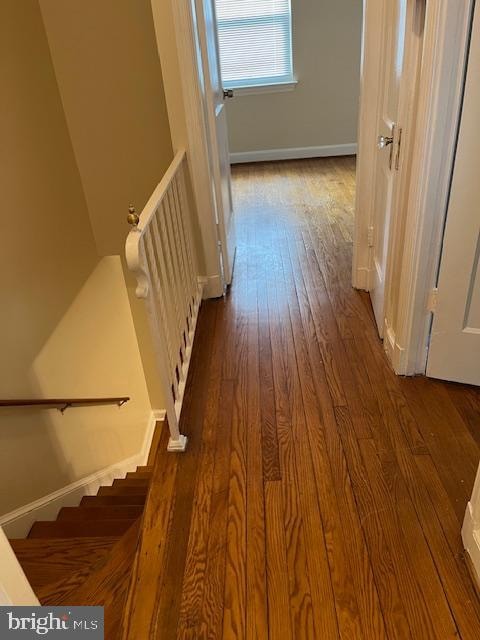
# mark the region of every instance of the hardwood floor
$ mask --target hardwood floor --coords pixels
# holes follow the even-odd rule
[[[225,299],[203,303],[182,420],[190,444],[185,455],[172,456],[163,450],[157,486],[160,498],[156,520],[155,577],[139,578],[136,588],[148,595],[148,603],[130,621],[129,638],[242,639],[371,640],[381,638],[418,640],[480,637],[480,605],[463,556],[460,528],[480,456],[480,390],[421,378],[401,379],[392,373],[376,333],[368,295],[354,291],[350,284],[353,223],[354,159],[342,158],[236,166],[232,174],[238,233],[238,245],[233,286]]]

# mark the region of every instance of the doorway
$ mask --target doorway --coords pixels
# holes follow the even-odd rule
[[[220,157],[219,168],[213,167],[219,228],[225,220],[225,227],[234,227],[235,215],[230,215],[231,205],[228,189],[219,190],[219,185],[228,183],[228,164],[274,160],[346,156],[355,155],[359,89],[362,9],[360,5],[322,7],[328,13],[322,17],[318,3],[299,3],[282,0],[243,1],[209,0],[205,1],[192,2],[197,26],[201,71],[212,92],[205,91],[205,102],[211,141],[210,146],[214,151],[213,166]],[[225,143],[227,138],[225,112],[228,116],[230,154]],[[227,238],[226,245],[231,254],[233,242]],[[233,264],[227,251],[226,263]],[[234,140],[241,138],[240,147]],[[319,24],[323,30],[319,38]],[[222,70],[224,77],[220,87]]]
[[[364,4],[361,96],[355,225],[353,244],[353,286],[370,292],[377,328],[393,367],[397,373],[425,373],[425,360],[417,355],[426,349],[427,339],[417,326],[428,324],[426,300],[420,300],[420,290],[426,295],[426,272],[414,271],[427,254],[432,269],[434,250],[420,255],[420,240],[424,242],[422,219],[427,213],[421,210],[420,196],[424,188],[436,190],[438,202],[444,194],[449,159],[454,147],[452,135],[444,143],[441,154],[431,155],[435,144],[428,116],[432,103],[447,105],[434,121],[437,125],[436,138],[441,137],[438,128],[449,120],[454,123],[461,86],[458,81],[462,68],[462,49],[471,0],[463,0],[461,10],[455,14],[448,0],[432,5],[425,4],[424,0],[387,2],[383,0],[366,0]],[[256,156],[228,157],[224,101],[236,89],[221,83],[219,51],[219,21],[215,13],[223,0],[191,1],[198,42],[198,62],[202,77],[206,125],[220,250],[227,269],[227,284],[231,279],[235,241],[235,224],[230,191],[229,161],[285,159],[283,155],[266,157],[261,149]],[[295,94],[297,78],[287,75],[275,86],[240,86],[236,99],[272,100],[271,94],[281,91],[288,101]],[[293,4],[284,0],[254,3],[281,12]],[[460,36],[460,45],[455,48],[444,46],[440,59],[438,47],[430,46],[435,39],[447,45]],[[238,28],[228,20],[228,12],[221,15],[224,30]],[[289,154],[310,155],[304,148],[291,148]],[[328,156],[343,153],[336,147],[327,146]],[[246,8],[248,3],[226,2],[230,10],[238,4]],[[443,164],[441,172],[435,163],[440,157]],[[352,146],[347,143],[344,153],[352,153]],[[285,17],[277,16],[285,30]],[[433,186],[441,178],[438,189]]]
[[[391,179],[387,193],[391,209],[387,208],[388,234],[379,233],[373,210],[377,214],[375,195],[382,183],[371,168],[376,166],[377,152],[371,144],[376,133],[373,119],[363,116],[373,109],[371,89],[363,93],[361,119],[367,124],[360,128],[360,145],[356,218],[356,239],[354,256],[353,283],[359,288],[370,290],[373,282],[373,300],[379,290],[383,314],[377,311],[377,324],[384,341],[384,346],[394,371],[400,375],[425,374],[443,229],[449,196],[452,170],[456,145],[474,3],[469,0],[453,3],[447,0],[431,3],[418,0],[409,3],[398,15],[405,15],[405,82],[400,85],[398,97],[398,122],[391,143],[382,130],[384,150],[391,149],[393,158],[398,158],[394,146],[400,147],[399,170]],[[381,45],[374,39],[381,32],[378,3],[368,2],[364,5],[374,13],[365,16],[365,60],[370,60],[370,65],[365,64],[363,88],[375,86],[378,70],[368,42],[376,49]],[[378,269],[378,262],[384,265],[384,269]],[[368,35],[369,24],[373,31]]]

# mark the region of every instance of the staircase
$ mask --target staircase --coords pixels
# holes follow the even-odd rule
[[[153,465],[138,467],[134,473],[128,473],[124,479],[115,480],[112,486],[101,486],[96,496],[84,496],[79,506],[62,508],[55,521],[38,521],[34,523],[26,539],[11,539],[10,543],[27,577],[41,604],[53,606],[72,605],[105,605],[105,638],[117,638],[120,634],[120,627],[138,541],[141,521],[153,469]]]

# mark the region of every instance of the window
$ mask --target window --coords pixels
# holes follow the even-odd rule
[[[216,6],[219,40],[222,77],[224,86],[230,88],[293,82],[292,49],[292,25],[290,0],[216,0]]]

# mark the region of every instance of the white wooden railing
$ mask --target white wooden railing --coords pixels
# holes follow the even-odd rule
[[[137,278],[136,296],[145,299],[156,353],[158,369],[164,391],[170,436],[168,451],[185,451],[187,438],[179,431],[179,421],[202,292],[198,277],[192,236],[191,215],[186,187],[187,167],[185,151],[179,151],[168,170],[148,201],[140,216],[130,209],[129,221],[133,226],[126,240],[126,257],[128,266]]]

